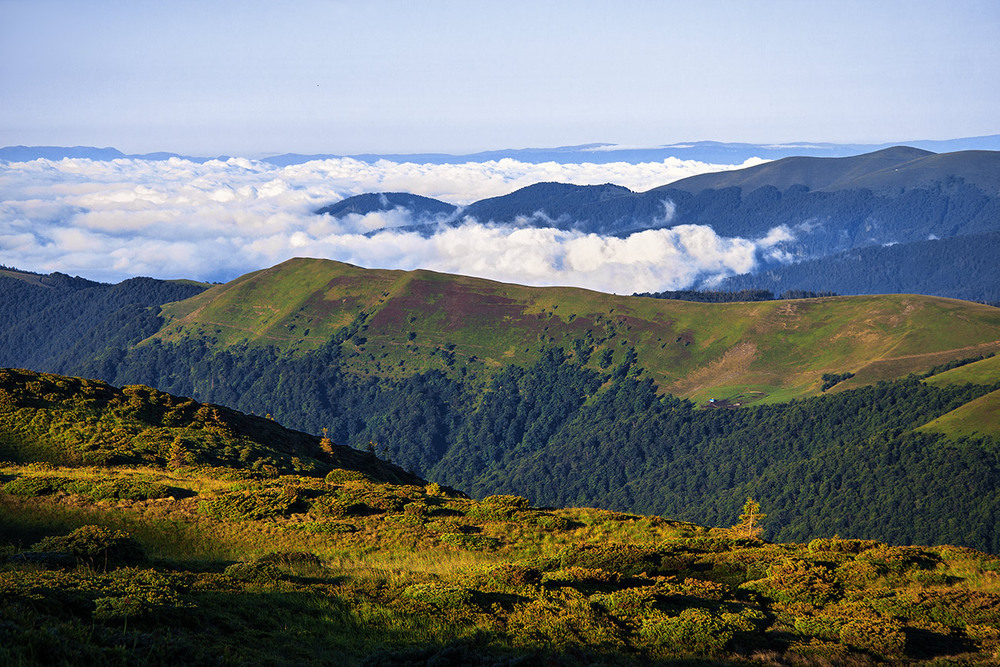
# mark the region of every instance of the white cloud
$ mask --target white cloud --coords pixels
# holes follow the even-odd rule
[[[406,191],[462,205],[542,181],[588,184],[615,183],[639,192],[688,176],[732,167],[669,158],[661,163],[533,164],[511,160],[458,164],[366,163],[349,159],[323,160],[285,167],[239,158],[200,164],[174,158],[163,162],[135,160],[94,161],[83,159],[0,164],[0,264],[44,272],[58,271],[113,282],[137,275],[222,281],[297,256],[325,257],[380,268],[424,268],[536,285],[574,285],[622,293],[684,288],[701,279],[751,270],[759,253],[775,253],[775,246],[793,235],[783,227],[758,240],[721,238],[710,227],[688,225],[642,231],[622,239],[557,229],[535,216],[540,228],[507,228],[467,219],[459,226],[439,227],[423,235],[404,228],[415,222],[405,209],[335,219],[313,214],[317,208],[366,191]],[[665,199],[661,224],[669,224],[674,214],[674,204]]]

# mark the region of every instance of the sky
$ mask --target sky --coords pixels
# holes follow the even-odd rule
[[[993,0],[835,0],[738,0],[597,2],[588,0],[423,1],[296,1],[0,0],[0,145],[111,145],[127,153],[169,151],[183,154],[257,157],[271,153],[454,152],[605,142],[645,146],[695,140],[766,142],[811,141],[874,143],[996,134],[1000,99],[1000,4]]]
[[[0,146],[29,145],[114,147],[129,155],[161,151],[194,156],[234,156],[205,162],[77,159],[0,163],[0,264],[45,273],[56,271],[112,283],[137,275],[222,281],[298,256],[325,257],[373,268],[430,269],[535,285],[574,285],[620,293],[690,288],[760,267],[765,260],[791,261],[782,248],[800,231],[777,227],[761,238],[722,238],[709,226],[671,225],[671,201],[653,228],[620,239],[549,228],[526,229],[467,217],[424,237],[404,228],[414,221],[402,210],[335,220],[314,210],[363,191],[407,191],[460,205],[543,181],[589,184],[612,183],[643,191],[687,176],[757,164],[710,164],[674,158],[644,163],[529,164],[510,159],[447,164],[329,159],[281,168],[258,159],[272,154],[450,153],[598,143],[650,147],[689,141],[884,143],[1000,134],[1000,1],[840,0],[563,1],[559,0],[294,1],[0,0]]]

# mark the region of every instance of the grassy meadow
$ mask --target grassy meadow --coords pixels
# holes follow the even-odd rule
[[[232,346],[271,346],[287,354],[304,354],[341,335],[345,367],[358,374],[398,379],[435,368],[452,376],[487,378],[508,363],[527,365],[537,361],[540,347],[557,345],[592,369],[610,370],[630,354],[664,392],[701,402],[714,398],[750,397],[754,403],[776,403],[821,393],[822,374],[851,372],[856,375],[838,390],[899,378],[953,360],[1000,350],[1000,309],[951,299],[906,295],[819,298],[747,303],[712,304],[610,295],[574,288],[534,288],[424,271],[369,270],[327,260],[295,259],[212,288],[188,300],[164,306],[165,324],[154,339],[165,343],[197,338],[217,348]]]

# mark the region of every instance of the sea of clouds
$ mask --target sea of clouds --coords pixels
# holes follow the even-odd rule
[[[759,160],[733,166],[669,159],[657,163],[535,164],[510,160],[458,164],[368,163],[346,158],[321,160],[283,167],[241,158],[198,163],[176,158],[165,161],[71,159],[0,163],[0,264],[43,273],[58,271],[109,283],[136,276],[222,281],[299,256],[331,258],[370,268],[429,269],[534,285],[572,285],[619,293],[687,288],[697,281],[751,271],[762,254],[773,253],[790,234],[779,228],[763,239],[722,238],[707,226],[686,225],[647,230],[621,238],[548,228],[509,228],[468,219],[423,235],[402,228],[415,222],[403,210],[339,219],[315,215],[314,210],[360,192],[409,192],[463,205],[542,181],[588,184],[615,183],[640,192],[691,175],[756,164]],[[669,223],[670,202],[666,202],[664,223]]]

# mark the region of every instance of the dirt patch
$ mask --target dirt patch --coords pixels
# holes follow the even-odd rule
[[[681,395],[694,393],[706,387],[726,383],[748,373],[753,362],[757,357],[757,345],[751,342],[741,342],[729,349],[718,359],[689,373],[686,377],[669,388],[670,393]]]

